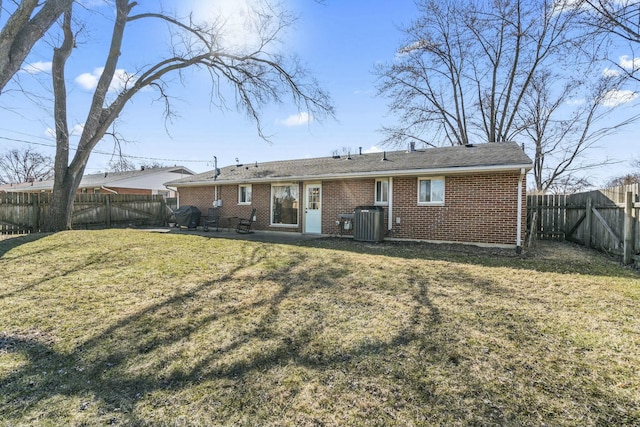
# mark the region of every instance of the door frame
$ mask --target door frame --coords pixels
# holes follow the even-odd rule
[[[304,187],[304,210],[303,229],[303,233],[314,234],[322,234],[322,207],[323,203],[322,188],[322,182],[306,182],[303,187]],[[320,202],[319,217],[318,219],[319,231],[309,231],[308,229],[309,223],[307,214],[308,212],[308,204],[309,200],[308,195],[308,191],[309,187],[315,187],[319,188]]]

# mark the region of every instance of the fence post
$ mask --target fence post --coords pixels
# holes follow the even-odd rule
[[[586,199],[585,223],[584,230],[585,248],[591,248],[591,238],[592,216],[592,206],[593,202],[591,197]]]
[[[40,212],[39,193],[34,193],[36,194],[31,194],[32,216],[32,232],[40,232]]]
[[[634,246],[633,223],[633,208],[634,210],[633,195],[630,191],[626,193],[625,213],[624,228],[624,243],[623,264],[626,265],[631,264],[632,260],[633,250]]]
[[[110,194],[105,194],[105,218],[106,226],[107,228],[111,228],[111,209],[110,198]]]
[[[533,244],[534,234],[537,233],[537,229],[536,225],[538,212],[534,210],[530,220],[531,221],[529,237],[528,243],[528,247],[531,248]]]
[[[7,203],[8,202],[6,199],[8,193],[4,193],[0,192],[0,213],[4,213],[4,210],[2,205]],[[6,235],[6,224],[2,223],[1,225],[0,223],[0,234],[4,235],[5,233]],[[2,216],[0,216],[0,219],[2,219]]]
[[[164,197],[160,195],[160,209],[159,222],[161,226],[165,226],[167,223],[167,214],[166,201]]]

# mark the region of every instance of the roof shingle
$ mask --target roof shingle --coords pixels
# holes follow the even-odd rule
[[[461,172],[477,170],[513,170],[522,168],[531,169],[532,161],[516,143],[489,143],[476,145],[434,148],[412,151],[394,151],[382,153],[358,154],[348,156],[290,160],[227,166],[220,169],[220,173],[214,180],[214,170],[166,183],[175,186],[181,186],[246,182],[281,181],[287,179],[312,179],[350,177],[361,175],[371,176],[415,173],[442,172],[453,173],[457,170]]]

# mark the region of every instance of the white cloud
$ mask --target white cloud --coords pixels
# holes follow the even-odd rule
[[[575,98],[577,99],[573,99],[566,101],[567,106],[568,105],[575,105],[577,106],[586,104],[586,99],[584,98]]]
[[[619,58],[619,65],[623,68],[629,71],[635,71],[640,70],[640,58],[632,58],[630,59],[628,55],[624,55],[620,57]]]
[[[86,90],[92,90],[96,89],[100,77],[104,69],[103,66],[95,69],[90,73],[85,73],[81,74],[75,78],[75,82],[80,86]],[[125,88],[125,86],[133,84],[136,79],[134,75],[129,73],[123,69],[117,69],[114,74],[114,76],[109,87],[109,91],[120,91]]]
[[[70,136],[79,136],[81,135],[84,128],[84,124],[75,124],[70,130]],[[49,127],[44,130],[44,135],[51,138],[56,138],[56,133],[55,129]]]
[[[70,135],[74,135],[79,136],[81,135],[84,129],[84,124],[77,124],[75,125],[74,125],[70,132]]]
[[[638,98],[639,94],[630,90],[612,90],[605,94],[602,100],[602,105],[609,107],[613,107],[617,106],[634,101]]]
[[[285,119],[280,122],[283,125],[287,127],[292,127],[301,126],[309,123],[313,121],[313,117],[307,112],[301,112],[297,114],[292,115]]]
[[[605,77],[616,77],[620,76],[620,74],[619,70],[613,69],[607,67],[603,70],[602,75]]]
[[[83,88],[87,90],[94,90],[97,86],[99,75],[102,73],[96,75],[97,68],[93,73],[85,73],[81,74],[75,78],[75,82]]]
[[[384,151],[376,146],[372,146],[369,148],[364,150],[363,153],[367,154],[374,153],[378,153]]]
[[[29,74],[36,74],[44,72],[50,72],[52,68],[52,62],[45,62],[39,61],[34,63],[26,64],[21,70]]]
[[[610,68],[608,67],[603,70],[602,75],[605,77],[618,77],[622,74],[621,71],[624,70],[628,72],[635,72],[640,71],[640,58],[631,58],[627,55],[623,55],[619,57],[618,66],[617,68]]]

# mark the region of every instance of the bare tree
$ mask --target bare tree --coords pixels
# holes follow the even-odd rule
[[[125,157],[121,156],[117,156],[112,159],[109,163],[110,169],[115,172],[123,172],[135,170],[137,169],[137,165],[133,162]]]
[[[587,6],[591,11],[595,11],[594,19],[588,20],[590,24],[603,31],[612,33],[625,40],[635,43],[640,42],[640,8],[637,1],[633,0],[580,0],[578,5],[582,7]]]
[[[14,1],[9,2],[15,7],[10,10],[10,14],[0,32],[0,93],[6,85],[19,69],[37,41],[41,39],[63,12],[71,7],[73,0],[21,0],[20,2]],[[3,2],[0,0],[0,16],[3,12]]]
[[[155,169],[168,167],[168,166],[158,161],[146,162],[139,165],[131,160],[124,156],[120,155],[121,156],[115,156],[109,163],[110,169],[114,172],[121,172],[134,171],[140,169],[144,170],[147,169]]]
[[[435,146],[444,144],[459,145],[481,142],[524,141],[528,151],[535,154],[534,174],[537,188],[542,191],[551,187],[554,180],[575,170],[586,150],[606,133],[598,126],[601,118],[612,111],[611,107],[604,109],[603,100],[621,85],[623,79],[602,78],[602,65],[598,61],[606,39],[581,27],[583,10],[572,6],[567,2],[546,0],[533,2],[506,0],[494,2],[445,0],[441,1],[420,0],[420,17],[406,31],[406,40],[393,63],[379,67],[377,73],[380,79],[379,93],[390,98],[389,110],[398,116],[398,125],[383,128],[388,144],[402,145],[409,141]],[[568,104],[585,93],[590,97],[581,104]],[[567,57],[577,58],[568,68],[563,68]],[[591,81],[598,81],[597,87],[587,84]]]
[[[535,75],[528,90],[525,94],[522,105],[518,112],[522,130],[519,136],[521,140],[526,141],[533,153],[534,190],[542,194],[554,190],[572,188],[585,188],[591,185],[583,172],[597,168],[608,162],[606,159],[588,162],[583,154],[595,147],[605,137],[613,134],[636,120],[639,115],[633,115],[624,119],[608,120],[612,112],[617,111],[610,104],[620,101],[614,98],[619,91],[619,87],[628,79],[623,77],[604,74],[599,77],[589,77],[596,72],[587,71],[582,78],[575,73],[570,81],[545,69]]]
[[[52,69],[55,106],[56,141],[55,177],[52,202],[46,228],[53,231],[70,228],[71,213],[75,194],[91,152],[130,100],[144,88],[153,88],[166,103],[167,113],[170,113],[167,76],[189,68],[202,68],[210,73],[214,102],[226,106],[220,85],[229,84],[235,92],[236,108],[244,111],[256,124],[258,133],[264,137],[261,124],[261,107],[269,103],[285,102],[285,98],[295,103],[300,111],[308,111],[321,118],[334,113],[328,96],[313,79],[309,79],[297,60],[278,53],[275,48],[283,31],[293,22],[293,18],[284,11],[265,2],[254,5],[253,28],[246,30],[258,37],[257,43],[249,49],[225,45],[221,42],[224,23],[222,19],[212,23],[198,24],[191,20],[183,21],[165,14],[152,12],[131,14],[137,3],[126,0],[116,0],[114,5],[116,14],[109,51],[89,109],[75,155],[70,158],[66,106],[65,64],[74,46],[71,9],[65,13],[63,25],[64,41],[54,52]],[[120,58],[126,27],[133,24],[142,24],[148,20],[162,21],[172,32],[173,46],[163,59],[129,76],[114,100],[110,101],[107,96]]]
[[[609,180],[605,185],[605,187],[617,187],[627,185],[640,183],[640,172],[633,172],[621,176],[615,177]]]
[[[141,164],[140,167],[146,169],[155,169],[168,167],[167,165],[162,163],[159,161],[154,161],[150,162],[146,162]]]
[[[630,47],[630,52],[634,52],[634,46],[640,43],[640,6],[636,0],[579,0],[579,6],[588,11],[585,15],[585,23],[595,29],[595,31],[606,32],[613,36],[619,41],[627,42]],[[616,72],[626,75],[637,82],[640,82],[640,65],[636,58],[621,57],[619,61],[611,61],[611,65]]]
[[[610,179],[605,185],[607,187],[615,187],[632,184],[640,184],[640,158],[635,160],[631,161],[631,166],[636,170],[626,174],[615,177]]]
[[[0,184],[22,183],[32,181],[47,180],[53,178],[53,159],[29,148],[21,150],[17,149],[9,150],[0,155]]]
[[[435,142],[426,140],[424,134],[430,132],[445,139],[451,144],[466,144],[478,139],[487,142],[511,141],[518,132],[517,113],[524,96],[535,74],[544,64],[566,51],[576,41],[568,36],[576,12],[572,10],[554,14],[554,2],[547,1],[533,2],[510,1],[486,2],[479,1],[461,2],[454,0],[435,1],[420,0],[420,17],[406,32],[407,40],[399,51],[395,62],[378,70],[381,79],[380,92],[391,99],[390,110],[400,116],[402,126],[386,129],[389,143],[411,138],[431,145]]]

